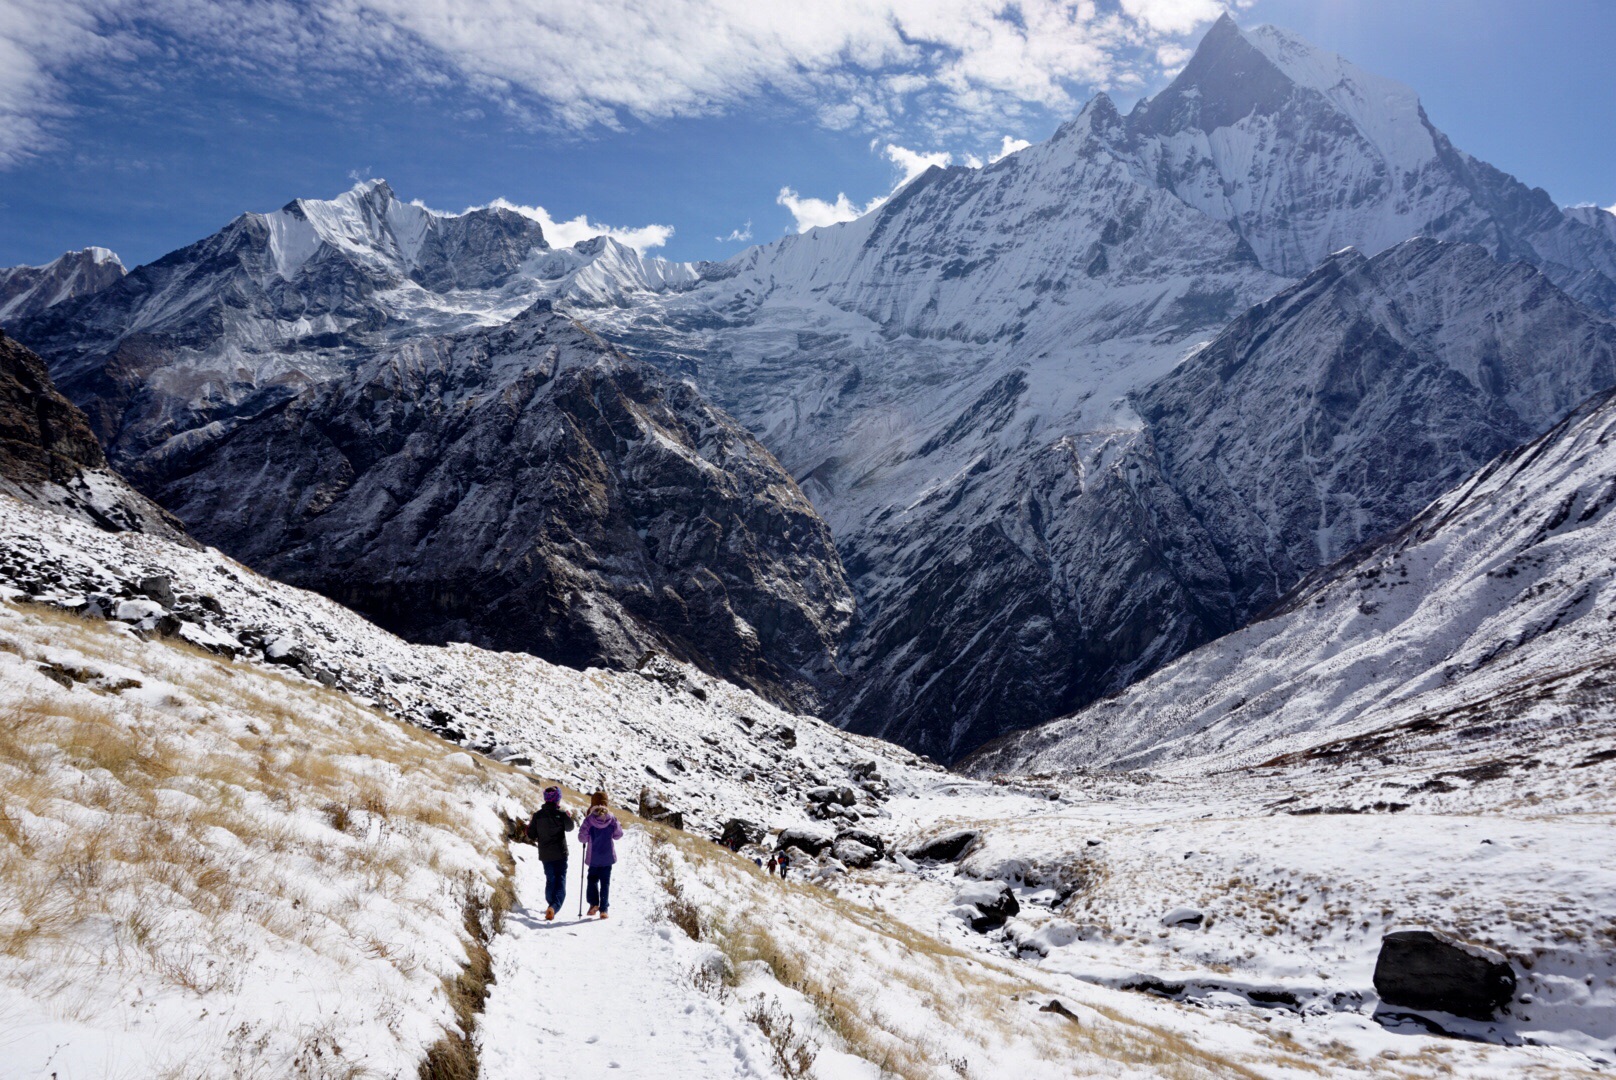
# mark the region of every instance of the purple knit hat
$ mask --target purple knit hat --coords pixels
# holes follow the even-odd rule
[[[556,786],[546,787],[543,793],[543,801],[546,803],[553,803],[560,804],[562,795],[560,788]]]

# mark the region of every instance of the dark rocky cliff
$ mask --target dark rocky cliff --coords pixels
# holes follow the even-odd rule
[[[0,492],[89,520],[106,529],[151,532],[173,540],[184,540],[183,530],[174,518],[128,486],[109,466],[84,414],[57,391],[41,358],[0,331]]]
[[[852,612],[851,596],[826,525],[762,445],[688,386],[611,350],[601,340],[542,302],[506,326],[413,342],[381,354],[355,371],[234,427],[227,436],[190,456],[177,452],[154,458],[136,474],[141,484],[193,526],[198,537],[285,581],[323,591],[412,639],[524,650],[570,665],[632,666],[647,649],[662,650],[801,708],[814,706],[820,688],[834,683],[837,649]]]

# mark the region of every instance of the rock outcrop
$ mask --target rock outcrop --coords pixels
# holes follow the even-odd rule
[[[1616,384],[1616,327],[1569,298],[1543,274],[1522,263],[1501,264],[1478,245],[1409,240],[1370,259],[1351,249],[1332,256],[1303,281],[1239,317],[1206,347],[1135,397],[1164,476],[1204,530],[1233,594],[1202,596],[1204,606],[1231,609],[1234,624],[1244,624],[1307,574],[1398,526],[1494,457],[1541,434],[1592,394]]]
[[[1592,397],[1544,435],[1489,462],[1390,534],[1310,576],[1261,619],[1176,661],[1117,695],[1063,719],[1007,736],[973,754],[961,767],[978,775],[1061,771],[1079,768],[1152,769],[1196,759],[1209,769],[1251,766],[1273,759],[1283,745],[1298,755],[1388,754],[1406,738],[1451,745],[1461,730],[1473,742],[1489,732],[1517,744],[1536,740],[1533,723],[1578,724],[1584,699],[1602,694],[1606,656],[1616,653],[1616,629],[1607,617],[1616,601],[1616,450],[1616,389]]]
[[[189,543],[178,520],[134,490],[110,467],[83,413],[57,391],[41,359],[0,330],[0,492],[88,520],[107,530],[149,532],[171,540]]]

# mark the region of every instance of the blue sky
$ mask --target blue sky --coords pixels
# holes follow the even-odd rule
[[[1159,88],[1225,3],[1208,0],[821,0],[814,6],[759,0],[596,0],[591,4],[530,0],[292,0],[0,0],[0,265],[46,261],[67,248],[111,246],[131,267],[214,231],[242,210],[270,210],[297,196],[330,197],[362,177],[385,176],[400,196],[451,211],[501,198],[544,209],[557,222],[586,215],[671,258],[721,258],[792,230],[826,208],[781,195],[866,206],[931,154],[988,158],[1009,139],[1040,141],[1101,87],[1125,105]],[[1599,0],[1256,0],[1235,5],[1242,26],[1271,21],[1419,90],[1431,119],[1461,147],[1568,202],[1616,202],[1616,5]],[[563,239],[590,231],[578,223],[557,233]]]

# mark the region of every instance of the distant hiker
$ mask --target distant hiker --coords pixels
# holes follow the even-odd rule
[[[783,881],[786,877],[790,862],[789,855],[784,851],[780,851],[776,856],[779,875]]]
[[[565,833],[574,830],[575,821],[571,813],[561,807],[561,791],[558,786],[552,785],[544,789],[542,806],[533,816],[528,825],[527,834],[536,844],[545,875],[546,921],[552,921],[564,901],[568,856]]]
[[[778,859],[776,855],[771,855],[767,865],[767,870],[770,876],[776,875],[778,864]]]
[[[597,791],[591,797],[591,807],[579,829],[580,840],[585,846],[585,863],[588,869],[585,897],[589,905],[588,915],[593,916],[597,914],[603,919],[608,917],[611,870],[616,861],[614,841],[623,836],[622,827],[607,808],[607,797],[605,791]]]

